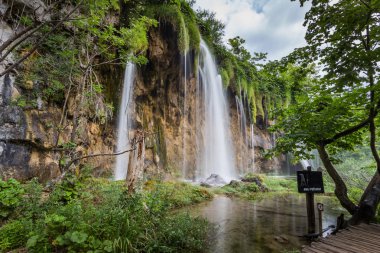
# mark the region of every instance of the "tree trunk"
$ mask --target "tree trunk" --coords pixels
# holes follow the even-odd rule
[[[364,192],[362,196],[361,200],[359,204],[359,209],[355,215],[352,218],[350,222],[354,224],[358,224],[362,222],[368,223],[372,221],[376,215],[377,208],[379,204],[380,200],[380,173],[379,175],[380,167],[380,158],[376,148],[376,127],[373,117],[370,123],[370,144],[371,150],[377,166],[377,170],[374,176]],[[374,115],[374,109],[371,109],[371,115]],[[370,97],[375,97],[372,93]]]
[[[139,130],[135,132],[135,136],[132,141],[134,150],[130,153],[129,160],[127,176],[126,181],[128,189],[128,194],[132,194],[136,192],[137,184],[142,178],[144,168],[145,152],[145,139],[144,134],[143,132]]]
[[[380,200],[380,177],[379,173],[376,172],[376,174],[371,181],[371,182],[367,188],[366,192],[364,193],[361,201],[360,202],[358,211],[354,214],[350,221],[351,224],[358,224],[363,222],[368,223],[369,223],[373,220],[376,215],[377,208]]]
[[[334,166],[331,162],[329,158],[329,156],[326,150],[324,145],[318,145],[318,147],[317,148],[321,159],[328,173],[333,180],[335,184],[335,194],[343,207],[352,215],[356,213],[357,211],[357,206],[348,198],[347,193],[347,188],[343,180],[336,170]]]

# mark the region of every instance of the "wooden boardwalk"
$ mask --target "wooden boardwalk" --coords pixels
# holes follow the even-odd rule
[[[348,228],[340,231],[335,235],[331,235],[326,238],[320,239],[318,242],[314,242],[309,246],[304,247],[302,250],[303,253],[380,253],[380,224],[374,224],[368,225],[362,224],[357,226],[351,226]]]

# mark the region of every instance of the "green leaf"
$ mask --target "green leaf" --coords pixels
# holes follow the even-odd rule
[[[83,232],[77,231],[75,231],[71,233],[70,237],[69,237],[71,241],[76,243],[81,244],[85,242],[88,237],[88,234],[87,234]]]
[[[38,241],[39,237],[38,235],[33,235],[35,236],[30,237],[27,242],[26,245],[27,248],[29,249],[35,247]]]

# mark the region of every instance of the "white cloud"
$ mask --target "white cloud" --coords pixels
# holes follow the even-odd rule
[[[270,60],[279,59],[293,51],[294,48],[304,46],[306,43],[304,39],[305,28],[302,26],[305,14],[308,9],[307,7],[300,8],[298,3],[287,0],[197,0],[195,7],[209,10],[216,13],[216,18],[226,24],[225,35],[225,40],[238,36],[243,37],[246,41],[246,47],[252,52],[267,52]]]

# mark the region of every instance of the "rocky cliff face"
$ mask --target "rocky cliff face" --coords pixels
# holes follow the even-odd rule
[[[29,80],[25,83],[16,83],[18,71],[14,71],[0,78],[0,177],[5,179],[12,177],[23,180],[38,177],[42,182],[55,177],[61,173],[60,169],[67,159],[90,153],[108,153],[113,151],[114,142],[112,125],[106,126],[82,119],[74,120],[73,116],[78,109],[71,103],[72,99],[68,97],[67,104],[67,110],[63,111],[62,106],[47,103],[42,97],[37,98],[36,106],[25,103],[18,103],[19,96],[27,96],[38,89],[38,83],[34,80]],[[103,159],[94,159],[90,161],[95,168],[111,169],[113,160]],[[5,41],[16,32],[2,20],[0,28],[2,40]],[[7,58],[0,64],[0,72],[4,71],[14,60],[10,53]],[[69,147],[71,143],[78,143],[75,147]]]
[[[197,149],[196,106],[196,76],[193,66],[194,51],[189,53],[186,80],[183,65],[184,57],[179,53],[176,39],[177,33],[172,25],[162,22],[158,28],[151,30],[149,34],[150,45],[147,54],[150,63],[138,68],[134,91],[136,110],[134,129],[144,129],[146,133],[146,148],[145,171],[147,176],[176,177],[182,176],[182,169],[185,165],[188,178],[195,178]],[[58,176],[67,159],[88,154],[101,153],[113,153],[116,135],[114,127],[116,121],[100,124],[88,118],[75,116],[78,110],[72,101],[74,96],[69,96],[67,102],[67,110],[63,110],[61,106],[45,103],[42,97],[38,107],[20,106],[14,102],[20,94],[26,94],[39,85],[31,79],[27,84],[16,85],[15,80],[17,73],[15,72],[0,79],[0,177],[26,179],[37,177],[44,181]],[[254,128],[255,136],[254,147],[248,145],[242,140],[234,96],[229,90],[229,105],[231,121],[231,127],[237,161],[241,173],[252,171],[260,172],[279,169],[282,159],[266,160],[262,157],[262,151],[271,147],[272,140],[266,129]],[[108,97],[114,99],[114,104],[118,104],[123,70],[116,68],[110,68],[99,71],[106,86],[105,90]],[[95,169],[94,173],[98,175],[111,175],[115,158],[100,157],[81,161],[90,163]],[[3,36],[9,35],[13,32],[5,23],[1,25]],[[0,66],[1,72],[12,59],[11,55]],[[186,102],[184,86],[186,81]]]

